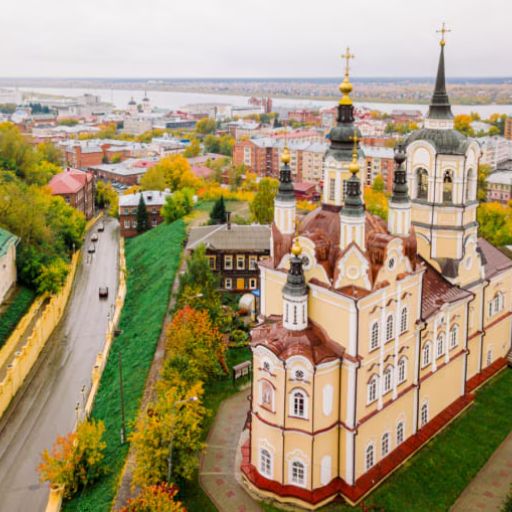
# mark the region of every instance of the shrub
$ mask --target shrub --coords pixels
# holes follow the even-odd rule
[[[129,500],[127,506],[123,507],[119,512],[187,512],[180,501],[174,501],[178,490],[175,486],[164,483],[143,487],[137,497]]]

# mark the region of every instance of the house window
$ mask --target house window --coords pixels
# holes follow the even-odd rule
[[[215,270],[216,268],[216,257],[214,256],[208,256],[209,267],[211,270]]]
[[[459,326],[455,325],[451,328],[450,333],[450,340],[449,345],[450,343],[450,349],[452,349],[456,347],[457,345],[458,331],[458,327]]]
[[[401,334],[407,331],[408,319],[408,311],[407,307],[403,307],[401,311],[400,324],[400,332]]]
[[[152,227],[156,227],[157,225],[157,220],[153,219],[151,223],[152,225]]]
[[[403,357],[399,360],[398,365],[398,384],[403,383],[406,379],[406,361],[405,357]]]
[[[368,404],[369,404],[373,402],[377,399],[377,390],[378,378],[377,376],[373,376],[368,383],[368,388],[367,392]]]
[[[298,461],[294,461],[291,466],[291,483],[302,486],[305,484],[305,467],[303,463]]]
[[[329,183],[329,199],[330,201],[334,201],[335,199],[335,180],[334,178],[330,178]]]
[[[388,366],[384,372],[383,379],[384,379],[383,386],[383,392],[386,393],[390,391],[392,386],[392,367]]]
[[[419,168],[416,173],[417,181],[417,198],[422,199],[428,199],[428,173],[426,169]]]
[[[439,357],[443,355],[444,351],[444,335],[442,334],[440,334],[437,339],[437,347],[436,356]]]
[[[492,353],[492,349],[489,349],[487,352],[487,360],[486,358],[487,366],[488,366],[492,364],[492,358],[493,360]]]
[[[300,391],[293,392],[291,397],[292,401],[292,416],[303,418],[307,417],[306,416],[306,397],[304,392]]]
[[[431,350],[431,342],[426,342],[423,348],[422,355],[422,367],[424,367],[430,364],[431,362],[431,355],[432,357]]]
[[[250,255],[249,258],[249,270],[257,270],[257,256],[253,255]]]
[[[224,288],[229,290],[232,289],[232,279],[230,278],[225,278],[224,283]]]
[[[377,321],[375,321],[372,325],[371,329],[370,338],[370,351],[375,349],[378,348],[379,344],[379,325]]]
[[[249,281],[249,288],[252,289],[256,289],[257,287],[257,279],[255,278],[250,278]]]
[[[224,258],[224,269],[227,270],[232,270],[233,268],[233,256],[231,255],[225,255]]]
[[[125,220],[124,223],[124,227],[125,229],[129,229],[130,227],[130,222],[129,220]]]
[[[421,409],[421,415],[420,413],[421,419],[420,417],[421,422],[420,426],[422,427],[426,425],[428,422],[428,418],[429,414],[428,409],[428,403],[425,402],[422,406]]]
[[[384,457],[389,453],[390,443],[390,437],[389,433],[385,433],[382,437],[381,447],[382,457]]]
[[[396,439],[397,445],[401,444],[403,442],[404,438],[404,424],[403,422],[399,422],[397,425],[396,434]]]
[[[132,228],[136,228],[137,227],[137,223],[134,219],[132,222]]]
[[[373,444],[370,444],[366,449],[365,459],[366,465],[366,469],[367,471],[372,467],[374,466],[375,462],[374,448]]]
[[[272,457],[269,451],[265,449],[260,449],[260,473],[265,476],[272,477]]]
[[[393,326],[394,320],[393,315],[390,314],[387,318],[386,323],[386,341],[388,341],[392,340],[393,336],[393,330],[394,332]]]
[[[236,266],[237,270],[244,270],[245,268],[245,256],[243,255],[237,255],[236,258]]]

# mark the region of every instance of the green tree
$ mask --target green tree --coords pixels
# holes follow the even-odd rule
[[[58,120],[58,125],[64,126],[68,126],[70,127],[75,126],[80,122],[76,119],[72,118],[63,118]]]
[[[193,207],[193,197],[194,193],[193,189],[187,188],[175,192],[170,196],[167,197],[161,211],[162,216],[166,223],[171,223],[189,213]]]
[[[251,215],[254,221],[260,224],[269,224],[272,222],[274,213],[274,202],[278,187],[278,181],[271,178],[264,178],[259,181],[258,190],[255,195],[253,201],[249,204]]]
[[[51,142],[44,142],[37,145],[36,149],[37,155],[38,160],[48,162],[57,166],[61,166],[64,161],[64,156],[62,150],[56,146]]]
[[[95,201],[98,208],[108,210],[109,215],[113,217],[118,217],[118,211],[119,197],[117,193],[114,189],[111,183],[102,181],[98,181],[96,184],[96,194]]]
[[[210,224],[223,224],[227,222],[227,218],[225,204],[223,195],[214,203],[214,204],[210,213]]]
[[[211,119],[207,117],[200,119],[196,124],[195,129],[197,133],[205,135],[207,134],[214,133],[216,129],[216,123],[214,119]]]
[[[385,183],[383,178],[381,174],[378,174],[373,181],[372,186],[373,191],[378,192],[384,192],[385,187]]]
[[[144,194],[140,193],[139,201],[137,209],[136,217],[136,221],[137,225],[136,227],[138,234],[147,231],[148,227],[148,215],[146,206],[143,195]]]
[[[61,289],[65,281],[68,271],[68,264],[60,258],[56,258],[48,264],[43,266],[39,274],[35,280],[35,284],[37,285],[37,291],[40,293],[45,293],[55,294]]]
[[[193,138],[195,139],[192,139],[189,145],[185,150],[183,154],[186,158],[190,158],[197,157],[201,152],[201,147],[199,141],[200,140]]]
[[[214,136],[216,135],[208,134],[204,139],[203,144],[204,142],[205,151],[209,153],[219,153],[220,151],[220,141],[219,137]]]
[[[479,164],[478,168],[477,183],[477,197],[478,201],[482,202],[486,201],[487,197],[487,178],[491,171],[490,165],[486,164]]]

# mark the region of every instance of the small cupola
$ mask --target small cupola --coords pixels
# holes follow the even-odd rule
[[[285,286],[283,288],[283,325],[286,329],[294,331],[300,331],[306,329],[308,325],[308,288],[304,275],[302,253],[302,249],[297,238],[295,240],[291,250],[290,265]]]

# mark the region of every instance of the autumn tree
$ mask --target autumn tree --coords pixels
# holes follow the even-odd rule
[[[114,189],[111,183],[102,181],[98,181],[96,184],[96,194],[95,201],[97,206],[102,209],[106,209],[111,217],[117,217],[118,215],[119,197],[117,193]]]
[[[201,152],[201,147],[199,141],[199,140],[194,138],[186,148],[183,154],[184,157],[189,158],[197,157]]]
[[[375,192],[384,192],[385,187],[385,183],[383,178],[381,174],[378,174],[373,181],[372,186],[372,190]]]
[[[216,121],[207,117],[200,119],[196,124],[195,129],[197,133],[205,135],[207,134],[214,133],[216,129]]]
[[[144,199],[143,193],[140,193],[136,216],[136,225],[137,233],[141,233],[148,230],[148,215],[146,205]]]
[[[512,208],[496,202],[482,203],[477,210],[477,218],[479,225],[479,235],[487,240],[494,245],[500,246],[504,245],[508,245],[512,243]]]
[[[128,500],[127,505],[120,509],[120,512],[187,512],[182,503],[176,499],[177,491],[176,486],[165,483],[159,483],[159,484],[141,487],[142,488],[137,496]]]
[[[44,142],[37,145],[36,149],[37,155],[38,160],[48,162],[57,166],[61,166],[64,162],[64,158],[63,151],[59,148],[52,142]]]
[[[375,191],[372,187],[364,187],[364,198],[365,206],[367,211],[380,217],[386,221],[388,214],[388,200],[385,194],[382,192]]]
[[[271,178],[262,178],[259,183],[257,191],[252,202],[249,204],[251,215],[254,221],[260,224],[269,224],[272,222],[274,214],[274,201],[278,188],[278,181]]]
[[[141,177],[140,182],[140,186],[142,190],[147,190],[162,191],[166,189],[167,185],[165,175],[161,169],[155,166],[146,171],[146,173]]]
[[[478,168],[477,183],[477,197],[478,201],[482,202],[486,201],[487,197],[487,178],[491,171],[491,166],[487,164],[479,164]]]
[[[474,131],[471,125],[472,121],[473,121],[471,116],[466,114],[461,114],[454,116],[454,128],[458,131],[462,133],[467,136],[474,136]]]
[[[167,197],[165,202],[161,210],[162,217],[164,218],[166,223],[170,223],[188,214],[192,210],[194,202],[193,198],[194,194],[193,189],[188,188],[184,188],[175,192],[171,195]]]
[[[140,183],[143,190],[163,190],[168,187],[172,192],[186,187],[195,189],[199,188],[201,182],[193,173],[190,165],[186,158],[179,154],[168,156],[162,159],[153,167],[147,171],[145,175],[141,178]]]

